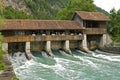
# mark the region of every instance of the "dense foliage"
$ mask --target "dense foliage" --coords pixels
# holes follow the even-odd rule
[[[3,37],[0,32],[0,70],[3,70],[5,67],[4,62],[3,64],[2,59],[4,52],[2,50],[2,43]]]
[[[34,17],[30,15],[29,15],[24,12],[14,9],[10,7],[6,7],[3,11],[3,15],[5,19],[32,19]]]
[[[19,8],[17,7],[13,9],[12,6],[7,7],[3,10],[2,14],[4,14],[4,16],[6,19],[65,19],[61,17],[63,17],[67,16],[66,15],[71,17],[74,12],[74,11],[78,10],[91,11],[96,11],[95,6],[93,3],[93,0],[18,0],[16,1],[17,0],[11,2],[15,2],[18,6],[21,1],[24,5],[25,7],[26,5],[27,10],[22,10],[24,11],[16,10]],[[97,7],[97,11],[103,12],[104,13],[108,13],[106,12],[100,8]],[[65,15],[64,16],[61,14],[64,14],[65,12]],[[57,14],[58,12],[58,16]],[[70,17],[69,19],[71,19]],[[57,18],[56,17],[57,15]]]
[[[0,32],[0,70],[3,70],[5,67],[4,62],[3,64],[2,59],[4,52],[2,50],[2,43],[3,37]]]
[[[100,12],[104,13],[106,16],[109,16],[109,13],[103,9],[99,7],[97,7],[97,11]]]
[[[34,16],[34,19],[55,19],[56,17],[56,13],[57,13],[59,9],[63,8],[69,0],[25,0],[25,3],[30,10],[32,15]]]
[[[97,7],[93,4],[93,0],[70,0],[67,6],[63,9],[58,12],[57,18],[59,19],[63,19],[67,20],[72,19],[72,17],[75,11],[97,11],[96,8]]]
[[[120,42],[120,8],[117,12],[115,9],[112,9],[110,12],[110,16],[109,16],[111,20],[111,22],[109,22],[108,26],[108,30],[111,35],[113,36],[113,40],[117,42]]]
[[[5,67],[4,63],[2,61],[3,52],[2,49],[2,42],[3,36],[1,35],[1,31],[0,33],[0,70],[3,70]],[[1,0],[0,1],[0,13],[2,13],[3,9],[3,4],[2,6]],[[1,26],[3,22],[3,18],[2,20],[3,16],[1,14],[0,16],[0,24]]]
[[[20,80],[20,79],[16,77],[14,78],[12,79],[14,80]]]

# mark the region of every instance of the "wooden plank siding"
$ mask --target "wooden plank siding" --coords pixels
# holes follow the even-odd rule
[[[7,43],[12,42],[26,42],[33,41],[35,39],[31,36],[13,36],[9,37],[4,37],[3,42],[9,42]]]
[[[83,40],[83,36],[77,35],[63,35],[61,36],[56,35],[52,36],[45,36],[39,37],[35,37],[35,41],[55,41],[68,40]]]
[[[105,34],[107,31],[107,29],[105,28],[86,28],[84,33],[87,34]]]
[[[15,42],[26,42],[39,41],[56,41],[69,40],[83,40],[83,36],[79,35],[58,35],[50,36],[52,35],[48,35],[46,36],[18,36],[8,37],[4,37],[3,43],[4,42],[8,42],[6,43]]]

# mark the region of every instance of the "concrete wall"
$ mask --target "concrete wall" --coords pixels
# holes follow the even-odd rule
[[[107,43],[105,44],[109,44],[113,42],[113,41],[110,35],[108,34],[106,34],[107,39]]]
[[[101,38],[101,40],[99,46],[100,47],[104,47],[104,45],[108,45],[108,44],[112,43],[112,40],[109,34],[103,34]]]

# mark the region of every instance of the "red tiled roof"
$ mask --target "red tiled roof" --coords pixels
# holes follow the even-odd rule
[[[69,30],[80,29],[84,29],[82,25],[77,22],[73,21],[61,20],[5,20],[4,25],[0,27],[0,30],[33,30],[37,29],[52,30]]]
[[[80,18],[84,20],[88,20],[101,21],[110,21],[110,20],[107,16],[102,13],[98,12],[90,12],[80,11],[76,11],[75,14],[78,14],[76,15],[80,16]],[[74,17],[74,16],[73,15],[73,17]]]

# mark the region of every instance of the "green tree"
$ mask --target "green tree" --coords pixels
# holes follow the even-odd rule
[[[97,7],[97,11],[100,12],[104,13],[106,16],[109,16],[109,13],[103,9],[99,7]]]
[[[96,7],[93,3],[93,0],[70,0],[70,1],[67,6],[58,12],[57,17],[59,19],[63,19],[67,20],[71,19],[75,11],[96,11]]]
[[[2,37],[1,32],[0,33],[0,70],[3,70],[5,66],[4,64],[1,60],[3,55],[2,46],[3,35]],[[3,9],[2,0],[0,0],[0,27],[3,23],[3,14],[2,16],[3,12]]]
[[[0,0],[0,25],[4,24],[3,23],[3,7],[2,0]]]
[[[55,7],[57,5],[63,7],[61,6],[64,6],[59,3],[63,1],[63,2],[66,0],[36,0],[32,1],[28,0],[25,0],[25,2],[27,6],[31,12],[32,15],[33,13],[34,19],[54,19],[56,16],[56,12],[57,14],[58,9],[59,8]]]
[[[3,51],[2,50],[2,46],[3,36],[1,35],[1,31],[0,34],[0,61],[2,59]]]
[[[34,17],[31,15],[29,15],[22,11],[17,10],[10,7],[5,7],[3,14],[4,14],[5,19],[32,19]]]
[[[114,8],[110,11],[110,16],[109,16],[112,21],[110,22],[109,22],[108,26],[108,30],[111,35],[113,36],[113,40],[117,42],[120,42],[120,22],[119,24],[120,20],[120,8],[117,12]]]
[[[3,23],[3,17],[2,12],[3,14],[3,9],[2,0],[0,0],[0,27]],[[0,56],[2,53],[2,41],[3,37],[0,31]]]

